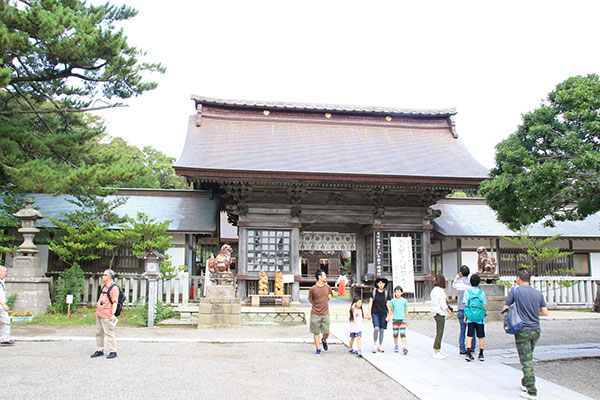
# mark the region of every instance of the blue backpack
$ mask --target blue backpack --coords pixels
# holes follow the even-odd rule
[[[475,294],[472,289],[468,289],[469,297],[465,305],[464,312],[470,322],[479,323],[484,320],[486,311],[482,300],[480,296]]]

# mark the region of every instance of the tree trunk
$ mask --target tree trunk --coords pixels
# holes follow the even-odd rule
[[[597,281],[597,293],[593,309],[594,312],[599,312],[600,314],[600,281]]]

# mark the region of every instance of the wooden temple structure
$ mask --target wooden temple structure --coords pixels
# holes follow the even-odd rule
[[[457,112],[453,109],[425,110],[333,105],[227,100],[193,96],[197,112],[190,117],[185,147],[174,168],[199,190],[206,191],[219,200],[221,209],[237,227],[239,237],[236,270],[239,298],[257,293],[258,270],[266,270],[271,281],[277,268],[284,272],[292,300],[299,300],[300,282],[314,282],[314,271],[323,267],[335,281],[341,261],[350,255],[352,280],[359,284],[371,282],[378,274],[391,278],[390,238],[396,236],[411,237],[417,298],[430,288],[431,273],[430,256],[432,221],[441,214],[431,206],[454,190],[476,190],[489,171],[474,159],[458,136],[452,117]]]

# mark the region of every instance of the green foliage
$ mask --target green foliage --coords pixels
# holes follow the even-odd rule
[[[15,302],[18,295],[17,293],[14,293],[8,297],[5,304],[6,304],[8,308],[12,310],[13,307]]]
[[[9,233],[8,230],[15,231],[20,227],[18,220],[12,215],[25,206],[25,199],[23,195],[15,190],[5,190],[0,196],[0,253],[11,253],[15,251],[17,247],[15,243],[16,237]]]
[[[49,242],[49,249],[61,258],[60,259],[70,265],[86,260],[91,260],[101,258],[97,250],[107,247],[106,243],[111,241],[110,227],[122,223],[124,219],[120,217],[113,211],[125,202],[124,197],[108,201],[101,197],[90,195],[79,195],[70,201],[78,206],[77,210],[65,214],[65,220],[49,218],[56,227],[57,238]]]
[[[119,181],[113,183],[113,187],[130,188],[150,188],[173,189],[182,189],[185,187],[183,177],[176,175],[172,165],[176,159],[167,156],[163,153],[149,146],[147,146],[142,150],[135,146],[128,145],[122,138],[115,137],[108,142],[101,141],[93,148],[93,156],[102,161],[111,160],[112,165],[116,166],[116,170],[129,170],[133,169],[135,173]]]
[[[522,267],[527,268],[533,271],[541,266],[544,261],[557,260],[573,254],[573,252],[563,252],[557,247],[550,247],[547,245],[561,236],[560,234],[540,240],[529,236],[522,232],[519,237],[501,237],[504,239],[517,246],[526,248],[528,256],[528,262],[521,264]],[[556,270],[550,271],[554,274],[565,274],[572,273],[572,270]]]
[[[555,90],[549,93],[546,101],[537,109],[522,116],[522,123],[510,137],[496,146],[496,167],[489,172],[491,179],[482,183],[480,191],[491,208],[497,211],[499,220],[507,224],[511,229],[516,230],[546,218],[544,225],[553,226],[555,221],[580,220],[600,210],[600,78],[594,74],[569,78],[558,85]]]
[[[352,262],[351,258],[348,258],[347,260],[340,264],[340,272],[346,275],[350,275],[351,271],[351,266]]]
[[[59,277],[56,284],[56,291],[55,302],[49,307],[48,311],[56,313],[66,313],[68,308],[66,301],[66,295],[73,295],[74,299],[73,307],[76,307],[75,300],[79,298],[83,290],[84,279],[84,275],[79,265],[76,263],[69,268],[60,273]]]
[[[97,6],[79,0],[33,0],[29,1],[0,2],[0,184],[13,183],[24,191],[54,193],[64,192],[81,193],[109,186],[116,182],[131,180],[135,177],[135,170],[120,168],[107,159],[101,160],[95,159],[91,151],[96,139],[104,134],[105,128],[99,118],[82,113],[93,109],[117,106],[112,99],[124,99],[139,95],[156,87],[156,82],[143,82],[142,75],[148,72],[165,72],[160,65],[141,62],[142,51],[128,44],[122,29],[118,29],[114,26],[135,16],[137,11],[125,6],[116,7],[108,3]]]
[[[165,319],[171,318],[171,317],[175,316],[175,312],[172,308],[164,305],[159,299],[156,304],[155,315],[154,322],[155,324]],[[142,306],[138,308],[141,318],[142,316],[144,321],[144,326],[147,326],[148,322],[148,307],[147,303]]]

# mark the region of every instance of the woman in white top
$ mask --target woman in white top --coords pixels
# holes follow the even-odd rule
[[[430,311],[433,316],[436,323],[436,334],[433,346],[434,351],[433,358],[436,359],[443,359],[448,357],[440,352],[446,317],[452,317],[452,312],[447,304],[445,291],[446,285],[446,278],[441,274],[437,274],[434,280],[434,286],[430,294],[431,302],[431,307]]]

